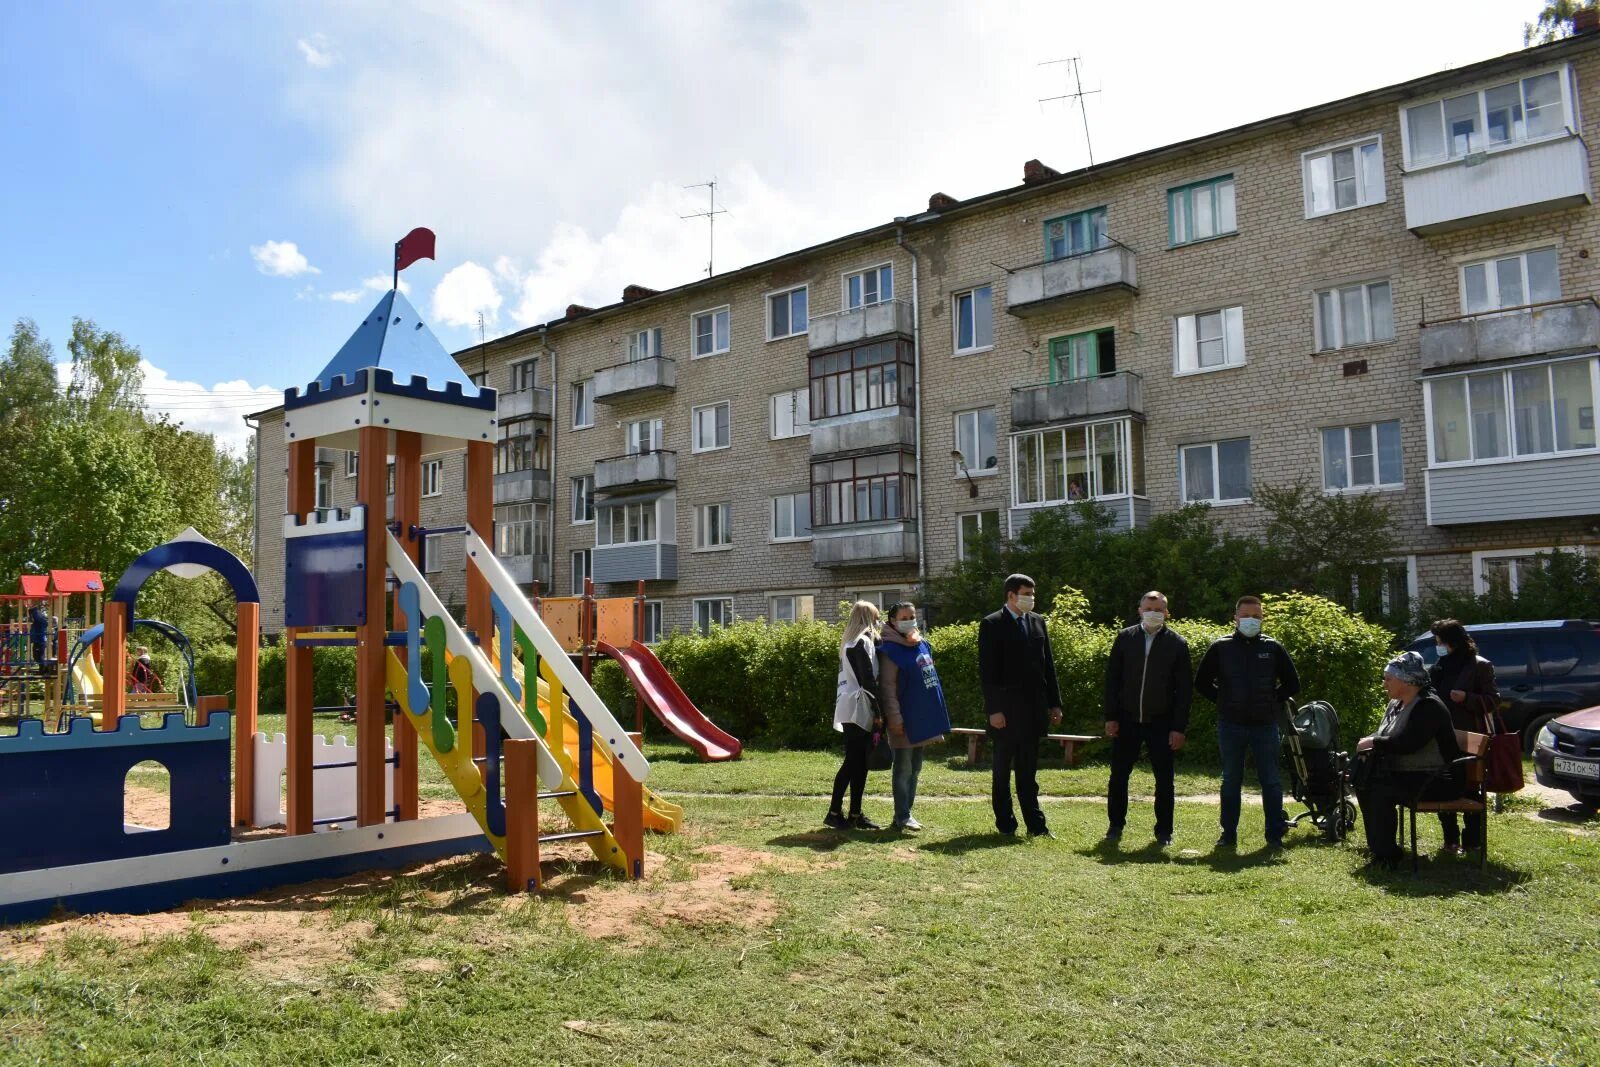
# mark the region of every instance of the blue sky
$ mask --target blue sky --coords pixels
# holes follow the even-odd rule
[[[1087,162],[1079,115],[1038,100],[1062,92],[1062,69],[1040,62],[1081,55],[1095,155],[1101,160],[1513,50],[1539,3],[1465,2],[1444,7],[1352,0],[1331,9],[1275,3],[1142,3],[1135,18],[1126,5],[744,2],[740,0],[567,4],[446,2],[308,4],[0,3],[0,241],[0,320],[33,317],[62,353],[74,314],[121,332],[149,359],[149,402],[193,425],[241,440],[240,414],[313,377],[385,288],[392,242],[416,224],[437,231],[440,259],[407,270],[412,299],[449,349],[472,343],[481,312],[491,337],[558,315],[568,302],[610,303],[630,281],[661,288],[691,280],[706,264],[705,228],[677,217],[702,206],[705,192],[682,187],[717,176],[728,215],[718,220],[718,272],[922,208],[934,190],[962,197],[1014,184],[1030,156],[1065,169]]]

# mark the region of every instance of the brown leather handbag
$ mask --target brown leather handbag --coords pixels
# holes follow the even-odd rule
[[[1500,715],[1495,713],[1485,717],[1489,740],[1485,781],[1485,791],[1500,794],[1520,792],[1524,785],[1523,751],[1520,735],[1513,731],[1507,731]]]

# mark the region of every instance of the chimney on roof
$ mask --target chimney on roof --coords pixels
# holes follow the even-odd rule
[[[1572,17],[1572,26],[1574,35],[1588,34],[1600,31],[1600,10],[1593,7],[1586,6],[1577,10]]]
[[[1039,159],[1032,159],[1024,163],[1023,181],[1025,185],[1037,184],[1060,176],[1060,172],[1044,164]]]
[[[593,308],[575,304],[568,304],[565,317],[569,319],[575,318],[594,312]]]
[[[660,291],[634,284],[625,286],[622,296],[623,302],[630,302],[656,295]]]
[[[927,209],[931,212],[938,212],[948,210],[954,207],[959,202],[953,197],[941,192],[936,192],[929,197]]]

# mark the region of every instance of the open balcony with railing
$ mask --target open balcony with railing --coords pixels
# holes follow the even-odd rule
[[[1136,258],[1133,250],[1109,237],[1103,237],[1106,244],[1102,247],[1007,270],[1007,312],[1018,317],[1026,317],[1052,311],[1081,297],[1108,292],[1137,293]]]
[[[808,342],[811,351],[898,335],[909,338],[914,334],[914,318],[909,301],[891,299],[827,314],[814,316],[809,319]]]
[[[676,364],[672,359],[662,356],[651,356],[623,363],[597,371],[594,376],[594,393],[596,402],[606,403],[673,392],[676,387]]]
[[[594,491],[598,494],[615,493],[674,486],[677,480],[677,452],[660,449],[633,453],[597,460],[594,475]]]
[[[493,504],[498,505],[543,501],[550,499],[551,485],[549,468],[531,468],[501,472],[494,474],[493,491]]]
[[[548,387],[525,388],[514,392],[503,391],[498,394],[498,417],[501,422],[525,417],[550,418],[552,408],[552,392]]]
[[[1460,365],[1600,349],[1600,303],[1593,295],[1574,299],[1550,301],[1424,322],[1419,335],[1420,368],[1424,373]]]
[[[1131,371],[1116,371],[1107,374],[1048,382],[1013,388],[1011,421],[1014,428],[1048,425],[1115,414],[1143,414],[1143,384],[1141,376]]]

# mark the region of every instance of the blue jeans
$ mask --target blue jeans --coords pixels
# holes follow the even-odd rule
[[[894,823],[903,824],[910,818],[924,756],[923,747],[893,748],[892,786],[894,810]]]
[[[1242,785],[1246,753],[1253,759],[1261,789],[1267,840],[1280,840],[1287,829],[1287,818],[1283,806],[1279,759],[1280,734],[1277,724],[1254,726],[1218,721],[1218,741],[1222,764],[1220,819],[1222,832],[1228,836],[1236,836],[1240,815]]]

